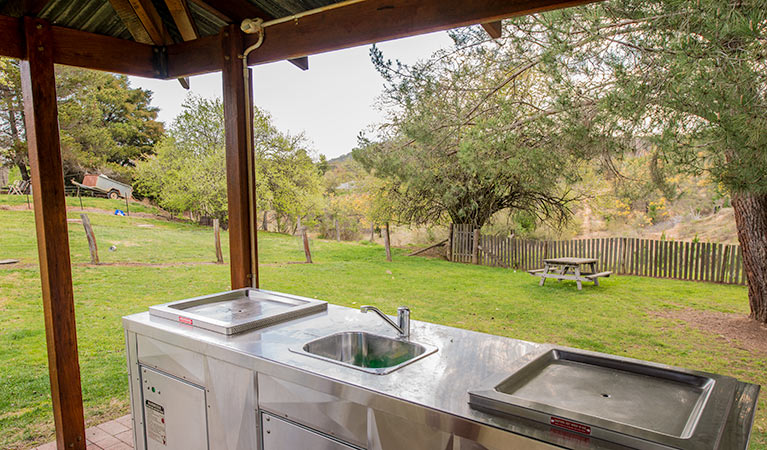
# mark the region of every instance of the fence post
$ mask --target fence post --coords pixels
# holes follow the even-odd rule
[[[472,248],[471,263],[474,264],[478,264],[479,258],[478,260],[480,229],[474,229],[473,234],[472,244]]]
[[[220,231],[220,226],[219,219],[213,219],[214,240],[217,262],[218,264],[224,263],[222,250],[221,246]]]
[[[313,263],[312,259],[309,245],[309,241],[306,228],[305,226],[301,228],[301,231],[304,249],[305,253],[306,261],[307,264],[311,264]]]
[[[389,222],[386,222],[385,225],[384,241],[386,254],[386,260],[390,262],[392,261],[390,245],[390,241]]]
[[[454,225],[452,222],[449,227],[448,242],[447,241],[446,254],[446,258],[448,261],[452,261],[452,253],[453,241]]]
[[[88,217],[87,214],[80,214],[81,218],[85,231],[86,236],[88,243],[91,259],[91,264],[99,264],[98,251],[96,242],[95,235]]]

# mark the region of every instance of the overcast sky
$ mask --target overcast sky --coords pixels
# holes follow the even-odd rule
[[[324,154],[330,159],[349,152],[355,146],[357,134],[368,125],[380,121],[382,115],[374,107],[375,99],[382,91],[383,81],[372,65],[369,55],[370,45],[348,49],[309,57],[310,70],[302,71],[288,62],[281,62],[254,67],[254,96],[256,105],[272,114],[275,124],[280,130],[294,133],[304,132],[315,152]],[[169,125],[180,110],[182,102],[189,92],[209,98],[222,96],[221,77],[219,73],[191,77],[191,91],[185,91],[175,79],[166,81],[134,77],[130,77],[132,86],[153,90],[153,104],[160,108],[159,119]],[[387,59],[399,59],[407,64],[426,57],[439,48],[450,46],[452,42],[445,32],[440,32],[378,44]]]

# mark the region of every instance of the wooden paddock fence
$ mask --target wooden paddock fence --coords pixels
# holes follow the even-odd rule
[[[675,241],[632,238],[599,238],[556,241],[527,240],[499,236],[481,235],[478,230],[473,230],[470,225],[453,225],[449,245],[450,250],[448,256],[451,261],[503,267],[520,270],[529,270],[543,267],[543,259],[561,257],[578,257],[595,258],[599,260],[598,271],[611,271],[616,274],[746,285],[746,279],[740,245],[730,244]]]

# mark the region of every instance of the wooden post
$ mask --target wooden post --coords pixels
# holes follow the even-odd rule
[[[340,243],[340,233],[338,221],[336,217],[334,215],[334,219],[335,237],[336,241],[339,241]]]
[[[224,262],[221,244],[220,231],[220,224],[219,219],[213,219],[214,240],[217,263],[221,264]]]
[[[91,264],[99,264],[98,252],[96,243],[95,234],[93,230],[87,214],[81,214],[80,216],[84,227],[89,248],[91,259]]]
[[[386,256],[386,260],[390,262],[392,261],[390,243],[390,239],[389,224],[387,221],[385,224],[384,241]]]
[[[472,245],[471,264],[478,264],[479,260],[478,255],[479,257],[479,247],[480,229],[474,229],[473,234]]]
[[[312,260],[308,237],[306,227],[302,227],[301,230],[302,237],[304,250],[305,251],[306,263],[308,264],[312,264],[313,262]]]
[[[222,66],[226,156],[227,189],[228,201],[231,287],[234,289],[258,285],[258,270],[256,244],[250,237],[255,235],[255,230],[251,230],[252,220],[251,214],[256,214],[251,208],[249,181],[249,173],[252,169],[249,163],[249,152],[251,147],[248,141],[250,134],[247,127],[252,127],[251,86],[244,83],[242,62],[243,42],[242,34],[237,25],[229,25],[222,30],[222,41],[223,57]]]
[[[261,229],[264,231],[268,231],[268,211],[265,210],[263,213],[262,225]]]
[[[453,236],[454,232],[454,225],[452,222],[449,227],[448,233],[448,240],[446,248],[446,258],[448,261],[452,261]]]
[[[126,211],[127,216],[131,216],[130,215],[129,203],[128,196],[125,196],[126,210]]]
[[[24,17],[27,60],[22,60],[20,66],[31,176],[40,270],[52,403],[57,445],[60,450],[86,450],[86,445],[79,363],[78,357],[70,255],[67,226],[63,168],[59,137],[53,56],[54,48],[48,21]]]
[[[371,222],[370,229],[370,242],[374,242],[374,236],[375,228],[375,224]]]

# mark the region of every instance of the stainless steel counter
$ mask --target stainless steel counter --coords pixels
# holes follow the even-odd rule
[[[566,448],[615,449],[624,447],[610,442],[578,437],[526,419],[496,416],[470,408],[468,391],[481,387],[486,380],[508,372],[523,356],[542,349],[544,345],[412,320],[410,340],[438,348],[437,352],[386,375],[375,375],[290,351],[312,340],[337,332],[359,330],[395,337],[395,331],[376,316],[336,305],[328,305],[327,311],[264,328],[229,336],[141,313],[123,318],[126,332],[148,337],[270,376],[302,385],[337,383],[349,398],[369,398],[372,393],[381,397],[376,404],[382,408],[419,407],[440,412],[469,423],[477,423]],[[723,440],[727,445],[719,448],[744,448],[749,436],[758,387],[739,382],[733,402],[739,407],[728,417]],[[418,318],[418,310],[412,314]]]

